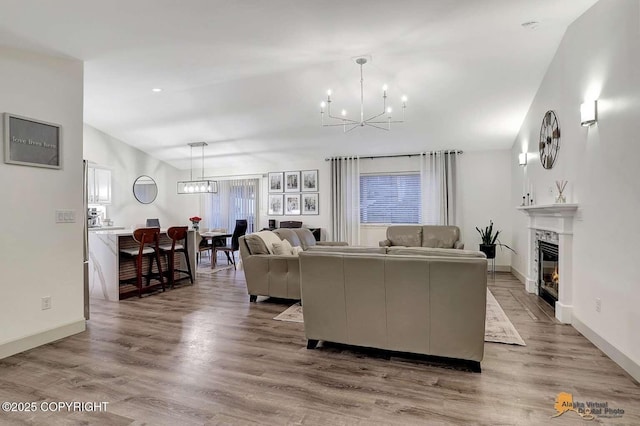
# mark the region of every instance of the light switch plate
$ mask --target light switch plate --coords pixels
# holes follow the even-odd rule
[[[76,211],[74,210],[56,210],[55,213],[55,217],[56,223],[75,223],[76,221]]]

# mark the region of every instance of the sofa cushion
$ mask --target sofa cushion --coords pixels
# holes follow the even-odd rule
[[[391,226],[387,228],[387,240],[389,240],[392,246],[420,247],[422,244],[422,233],[423,231],[422,226],[413,226],[410,225],[406,226]]]
[[[315,238],[310,230],[306,228],[295,228],[291,230],[297,235],[299,239],[301,244],[298,244],[305,250],[309,249],[308,248],[316,245],[316,241]]]
[[[417,246],[436,248],[454,248],[454,244],[459,240],[460,234],[459,228],[456,226],[422,226],[422,244]]]
[[[268,231],[260,231],[250,235],[255,235],[262,239],[267,249],[269,254],[273,254],[273,243],[281,242],[281,238],[275,233],[267,230]]]
[[[459,257],[486,258],[486,256],[483,252],[470,250],[449,249],[424,247],[389,247],[387,250],[387,254],[392,255],[416,255],[421,256],[444,257]]]
[[[245,235],[245,241],[251,255],[255,255],[264,254],[268,254],[270,253],[263,239],[257,235],[253,234]]]
[[[292,255],[292,250],[293,248],[289,242],[285,239],[286,240],[282,240],[279,242],[274,242],[272,246],[273,250],[274,255]]]
[[[272,232],[277,235],[281,240],[288,240],[291,246],[302,246],[302,245],[298,236],[293,229],[283,228],[278,228]]]
[[[317,245],[307,249],[306,251],[311,252],[318,252],[341,253],[358,253],[381,254],[386,254],[387,248],[385,247],[377,247],[355,246],[331,246]]]

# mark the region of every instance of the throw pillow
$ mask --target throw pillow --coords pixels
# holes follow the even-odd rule
[[[292,247],[290,243],[286,240],[283,240],[279,242],[274,242],[272,246],[274,254],[277,255],[292,255]]]
[[[260,231],[253,234],[261,238],[264,242],[270,254],[274,254],[273,251],[272,247],[274,242],[280,242],[281,240],[276,234],[271,231]]]
[[[269,254],[269,251],[263,239],[254,234],[245,236],[245,241],[249,250],[252,255],[265,254]]]

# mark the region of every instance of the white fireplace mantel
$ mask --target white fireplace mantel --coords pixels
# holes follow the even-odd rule
[[[558,302],[556,302],[555,309],[556,318],[564,323],[572,323],[573,298],[574,284],[573,286],[572,263],[573,257],[572,253],[573,225],[574,217],[579,206],[575,204],[553,204],[549,205],[542,205],[522,206],[517,208],[529,216],[528,246],[526,263],[527,271],[525,286],[528,292],[538,294],[538,278],[535,272],[534,263],[536,247],[536,231],[551,231],[558,234],[558,259],[560,274]]]

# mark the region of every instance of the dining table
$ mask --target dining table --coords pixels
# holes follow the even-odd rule
[[[210,242],[211,256],[212,259],[211,264],[211,270],[216,266],[217,259],[216,258],[215,247],[222,247],[226,245],[226,239],[232,237],[232,234],[226,232],[212,231],[208,231],[200,234],[203,238]]]

